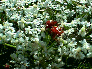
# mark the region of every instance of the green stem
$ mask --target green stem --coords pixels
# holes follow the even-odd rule
[[[15,48],[17,47],[6,43],[4,45]]]

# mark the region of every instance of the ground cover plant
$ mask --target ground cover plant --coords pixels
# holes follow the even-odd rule
[[[92,32],[91,34],[92,28],[92,1],[90,0],[4,0],[0,1],[0,68],[5,69],[91,69],[92,67],[92,61],[91,63],[92,57]]]

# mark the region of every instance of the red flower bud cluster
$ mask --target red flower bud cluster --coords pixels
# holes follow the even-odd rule
[[[57,21],[49,20],[46,22],[46,29],[47,31],[49,28],[49,32],[52,36],[54,38],[57,36],[59,36],[63,33],[65,32],[61,29],[63,28],[58,28],[58,24]]]
[[[5,69],[9,69],[9,65],[5,64]]]

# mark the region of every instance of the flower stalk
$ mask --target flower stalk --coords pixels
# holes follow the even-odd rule
[[[3,45],[8,46],[14,48],[15,48],[17,47],[6,43]]]

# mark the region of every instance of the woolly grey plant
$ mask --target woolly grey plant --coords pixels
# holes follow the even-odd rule
[[[8,62],[14,64],[14,69],[25,69],[30,68],[35,69],[33,68],[52,69],[57,69],[62,68],[65,64],[66,66],[66,62],[63,61],[63,56],[67,56],[67,58],[72,57],[76,59],[79,59],[92,58],[92,44],[91,39],[92,33],[91,35],[92,27],[92,22],[91,11],[92,13],[91,5],[91,1],[79,0],[45,0],[47,1],[41,0],[5,0],[7,1],[2,0],[2,2],[0,8],[0,31],[0,44],[4,44],[3,45],[12,47],[16,49],[16,52],[15,52],[10,55],[12,59],[10,60],[12,61]],[[55,26],[46,31],[46,23],[48,20],[57,21],[58,25],[59,26],[55,29]],[[61,34],[56,34],[59,31],[56,30],[62,31],[64,32]],[[55,40],[51,36],[55,34]],[[59,28],[64,28],[61,30],[59,30]],[[51,31],[51,33],[50,33],[47,31]],[[54,30],[58,31],[56,32]],[[12,67],[11,65],[10,68]],[[2,16],[3,14],[3,18]]]

